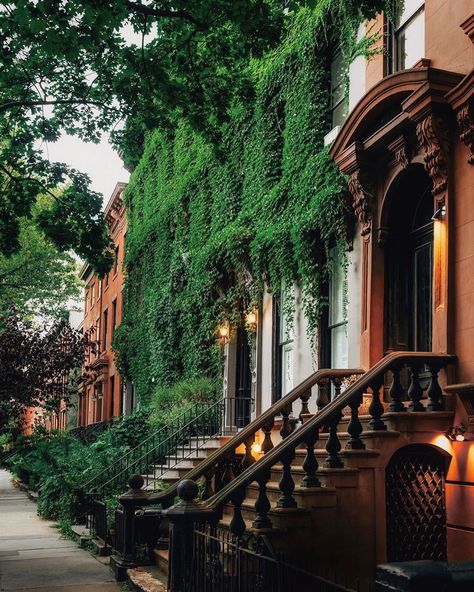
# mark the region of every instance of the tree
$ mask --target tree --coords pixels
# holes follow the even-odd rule
[[[70,375],[75,370],[81,368],[89,352],[94,351],[96,347],[89,334],[84,334],[73,329],[65,319],[58,320],[48,327],[37,327],[30,321],[23,320],[16,314],[12,313],[5,317],[0,317],[0,432],[12,422],[21,423],[25,408],[41,406],[48,412],[58,412],[62,401],[69,403],[71,392]],[[84,370],[86,374],[91,370],[86,366]]]
[[[58,248],[47,238],[42,230],[35,224],[34,219],[52,199],[42,198],[37,203],[33,210],[33,219],[25,218],[20,219],[19,247],[17,252],[8,257],[0,254],[0,314],[7,314],[11,310],[21,310],[24,317],[29,317],[36,315],[43,317],[61,317],[70,302],[80,296],[80,283],[77,276],[77,263],[72,255],[60,252]]]
[[[146,131],[159,125],[165,127],[178,115],[183,115],[206,133],[214,135],[237,97],[252,94],[252,81],[246,66],[249,56],[258,55],[277,40],[281,26],[284,4],[276,0],[156,0],[147,3],[133,0],[106,0],[99,2],[87,0],[17,0],[0,6],[0,136],[0,250],[7,256],[19,249],[20,217],[30,217],[38,190],[53,196],[50,207],[37,218],[37,223],[60,249],[73,249],[92,264],[98,273],[104,273],[111,264],[109,245],[101,210],[101,196],[90,190],[88,177],[62,163],[51,163],[42,155],[41,144],[58,140],[62,133],[75,134],[87,140],[97,141],[104,130],[113,130],[113,140],[130,163],[135,163]],[[125,33],[128,28],[141,35],[139,43],[128,43]],[[55,195],[54,188],[66,182],[70,183],[59,198]]]

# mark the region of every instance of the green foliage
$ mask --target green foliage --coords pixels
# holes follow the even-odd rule
[[[301,287],[310,335],[313,339],[323,303],[320,287],[327,277],[327,250],[330,244],[346,240],[348,207],[345,181],[323,147],[323,138],[330,128],[330,58],[339,47],[349,61],[356,51],[369,52],[367,44],[355,44],[355,32],[361,20],[383,6],[385,2],[356,2],[344,0],[317,0],[312,8],[293,6],[293,12],[286,17],[281,42],[262,57],[249,60],[247,68],[255,95],[249,100],[235,99],[228,111],[229,119],[221,124],[218,139],[202,135],[184,118],[172,128],[161,127],[148,137],[144,154],[130,180],[125,197],[128,209],[126,302],[123,322],[116,333],[115,346],[122,372],[133,379],[139,397],[147,401],[153,389],[153,380],[166,387],[178,381],[201,376],[215,378],[221,375],[221,355],[215,337],[216,325],[225,318],[238,323],[242,311],[260,303],[265,282],[271,288],[297,283]]]
[[[149,435],[150,425],[148,419],[149,411],[144,408],[118,420],[92,444],[84,444],[66,432],[49,434],[39,433],[27,438],[19,438],[16,443],[19,450],[6,464],[12,472],[22,479],[28,487],[39,492],[38,513],[43,516],[58,520],[64,533],[78,514],[80,503],[78,493],[93,476],[122,457],[132,448]],[[112,495],[108,502],[111,506],[115,503]]]
[[[19,247],[18,251],[8,258],[0,253],[0,314],[5,314],[12,309],[21,312],[23,317],[31,317],[39,314],[42,318],[61,317],[70,301],[80,295],[80,285],[77,275],[77,265],[73,257],[66,252],[62,252],[57,249],[32,220],[23,217],[20,221]],[[34,215],[38,216],[51,206],[51,199],[41,198],[34,209]]]
[[[216,382],[207,378],[199,378],[191,380],[183,380],[176,383],[170,387],[159,386],[152,391],[150,403],[151,414],[150,419],[151,423],[157,427],[164,426],[187,409],[192,407],[195,403],[207,403],[216,399],[217,395]]]

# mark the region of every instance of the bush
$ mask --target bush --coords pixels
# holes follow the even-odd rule
[[[168,423],[186,410],[189,409],[197,403],[209,403],[217,399],[218,393],[218,386],[215,381],[208,378],[201,378],[197,379],[180,381],[176,383],[171,387],[157,387],[152,394],[150,404],[151,413],[150,416],[150,421],[154,427],[158,428]]]

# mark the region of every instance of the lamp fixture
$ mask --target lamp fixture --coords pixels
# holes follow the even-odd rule
[[[245,316],[245,323],[248,330],[255,333],[257,330],[257,313],[256,309],[251,311],[247,312]]]
[[[465,440],[465,428],[461,423],[460,425],[454,426],[445,434],[446,438],[450,440],[450,441],[454,441],[461,442]]]
[[[224,321],[219,324],[219,325],[217,329],[218,338],[223,342],[221,343],[225,343],[228,341],[230,332],[229,323],[228,321]]]
[[[446,214],[446,206],[445,204],[441,204],[441,205],[434,213],[431,219],[434,221],[438,221],[442,219],[443,219]]]

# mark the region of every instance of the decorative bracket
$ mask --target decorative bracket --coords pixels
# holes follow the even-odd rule
[[[438,203],[442,202],[447,187],[448,171],[448,131],[442,118],[438,114],[430,113],[417,124],[416,131],[417,138],[423,149],[424,153],[425,168],[432,180],[433,184],[433,188],[432,192]]]
[[[359,168],[352,172],[349,178],[348,185],[353,198],[353,209],[358,219],[362,226],[361,234],[367,241],[370,236],[372,223],[373,193],[372,189],[365,173]]]
[[[468,160],[469,164],[474,164],[474,110],[468,102],[457,113],[457,121],[460,132],[460,138],[468,148],[470,152]]]

